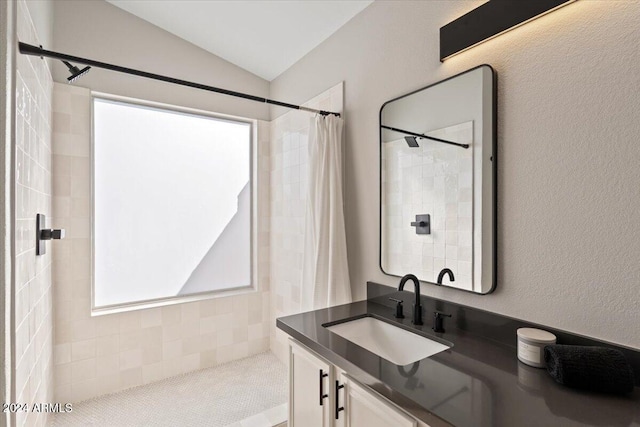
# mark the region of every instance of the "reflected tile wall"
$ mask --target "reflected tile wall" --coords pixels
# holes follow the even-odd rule
[[[442,268],[450,268],[454,273],[456,280],[446,285],[467,290],[473,290],[473,268],[472,261],[473,233],[472,223],[473,203],[473,122],[466,122],[427,133],[431,136],[461,143],[471,144],[470,148],[466,149],[421,139],[418,147],[409,147],[403,138],[385,143],[382,150],[384,163],[383,178],[384,193],[382,201],[384,207],[383,226],[383,243],[382,264],[386,272],[399,276],[412,272],[416,274],[420,279],[435,283]],[[410,226],[417,214],[431,214],[431,231],[430,235],[416,234],[415,228]]]
[[[56,83],[54,87],[53,166],[53,206],[54,226],[67,229],[67,237],[58,247],[53,259],[55,399],[75,402],[155,381],[183,373],[213,366],[269,350],[270,297],[269,286],[269,122],[258,122],[258,270],[259,292],[129,312],[91,317],[90,166],[90,90]]]
[[[303,111],[293,110],[279,117],[271,122],[271,236],[270,252],[272,297],[271,306],[274,319],[271,324],[271,349],[283,363],[288,363],[287,350],[287,336],[275,326],[275,318],[301,312],[301,287],[303,256],[308,174],[308,142],[311,114]],[[303,104],[311,108],[340,112],[343,110],[343,82]]]
[[[49,226],[51,213],[51,114],[52,78],[46,61],[36,57],[29,57],[18,54],[16,80],[16,153],[15,222],[15,332],[15,400],[22,403],[53,402],[51,357],[52,351],[52,294],[51,290],[52,248],[51,242],[47,244],[47,254],[35,257],[36,213],[47,214]],[[17,4],[17,26],[18,40],[38,46],[38,37],[25,2],[21,0]],[[48,423],[48,413],[18,412],[15,419],[17,426],[42,426]]]

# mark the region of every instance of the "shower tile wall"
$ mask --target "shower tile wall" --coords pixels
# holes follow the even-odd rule
[[[306,200],[307,196],[308,164],[307,151],[311,113],[292,110],[271,122],[271,241],[270,247],[272,300],[273,319],[305,310],[301,305],[301,285],[303,258]],[[303,104],[307,107],[339,112],[343,110],[343,82]],[[283,363],[288,363],[287,348],[287,336],[275,327],[275,319],[271,325],[271,349]]]
[[[456,280],[449,285],[468,290],[473,290],[472,243],[473,152],[472,147],[466,150],[420,139],[420,148],[409,147],[403,138],[384,144],[383,156],[386,165],[382,183],[385,187],[383,232],[384,248],[382,263],[387,273],[400,276],[412,272],[425,281],[435,282],[438,274],[444,267],[449,268],[454,272]],[[473,137],[473,122],[467,122],[428,133],[428,135],[458,142],[471,144]],[[415,214],[431,214],[431,235],[416,234],[415,229],[409,225],[415,220]]]
[[[55,400],[74,402],[148,383],[189,371],[205,368],[269,350],[270,299],[269,286],[269,122],[258,122],[258,268],[259,292],[116,314],[90,317],[90,158],[90,90],[56,83],[54,87],[54,153],[53,166],[54,184],[53,213],[55,226],[67,229],[67,238],[59,242],[54,257],[53,274],[55,327],[54,332]]]
[[[35,219],[38,212],[51,216],[51,116],[52,78],[47,63],[39,58],[17,55],[16,92],[16,121],[15,254],[15,393],[16,403],[52,402],[52,293],[51,289],[52,251],[51,243],[47,244],[47,255],[35,256]],[[38,37],[25,2],[21,0],[17,4],[17,26],[18,40],[38,46]],[[48,423],[48,413],[16,412],[16,426],[42,426]]]

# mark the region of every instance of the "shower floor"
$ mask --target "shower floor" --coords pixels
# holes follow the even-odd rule
[[[70,427],[77,426],[123,427],[154,426],[188,427],[192,426],[223,427],[270,427],[285,422],[287,417],[286,402],[288,394],[286,367],[271,353],[267,352],[214,367],[174,377],[74,404],[72,412],[57,414],[50,426]]]

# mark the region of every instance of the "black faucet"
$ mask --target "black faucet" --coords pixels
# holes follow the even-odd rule
[[[422,308],[420,302],[420,284],[418,278],[412,274],[408,274],[403,276],[399,284],[398,290],[403,291],[405,283],[409,280],[412,280],[414,284],[415,299],[415,303],[413,307],[413,325],[423,325],[422,318]]]
[[[442,281],[444,277],[445,273],[446,274],[448,275],[451,282],[455,281],[455,278],[453,272],[448,268],[443,268],[445,269],[441,270],[439,274],[437,279],[437,283],[438,285],[442,285]]]

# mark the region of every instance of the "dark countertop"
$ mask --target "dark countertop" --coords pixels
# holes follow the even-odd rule
[[[436,334],[431,329],[431,318],[425,317],[425,326],[412,326],[410,315],[403,319],[395,319],[391,308],[371,301],[362,301],[350,304],[293,315],[277,319],[277,327],[299,342],[340,368],[357,381],[368,386],[417,418],[434,427],[453,425],[457,427],[584,426],[640,426],[640,388],[636,387],[631,395],[619,396],[585,392],[567,388],[555,383],[545,370],[530,367],[518,361],[516,347],[488,339],[455,327],[448,327],[445,319],[446,333]],[[400,367],[327,330],[322,324],[369,315],[392,323],[427,337],[444,339],[454,344],[452,348],[411,365]]]

